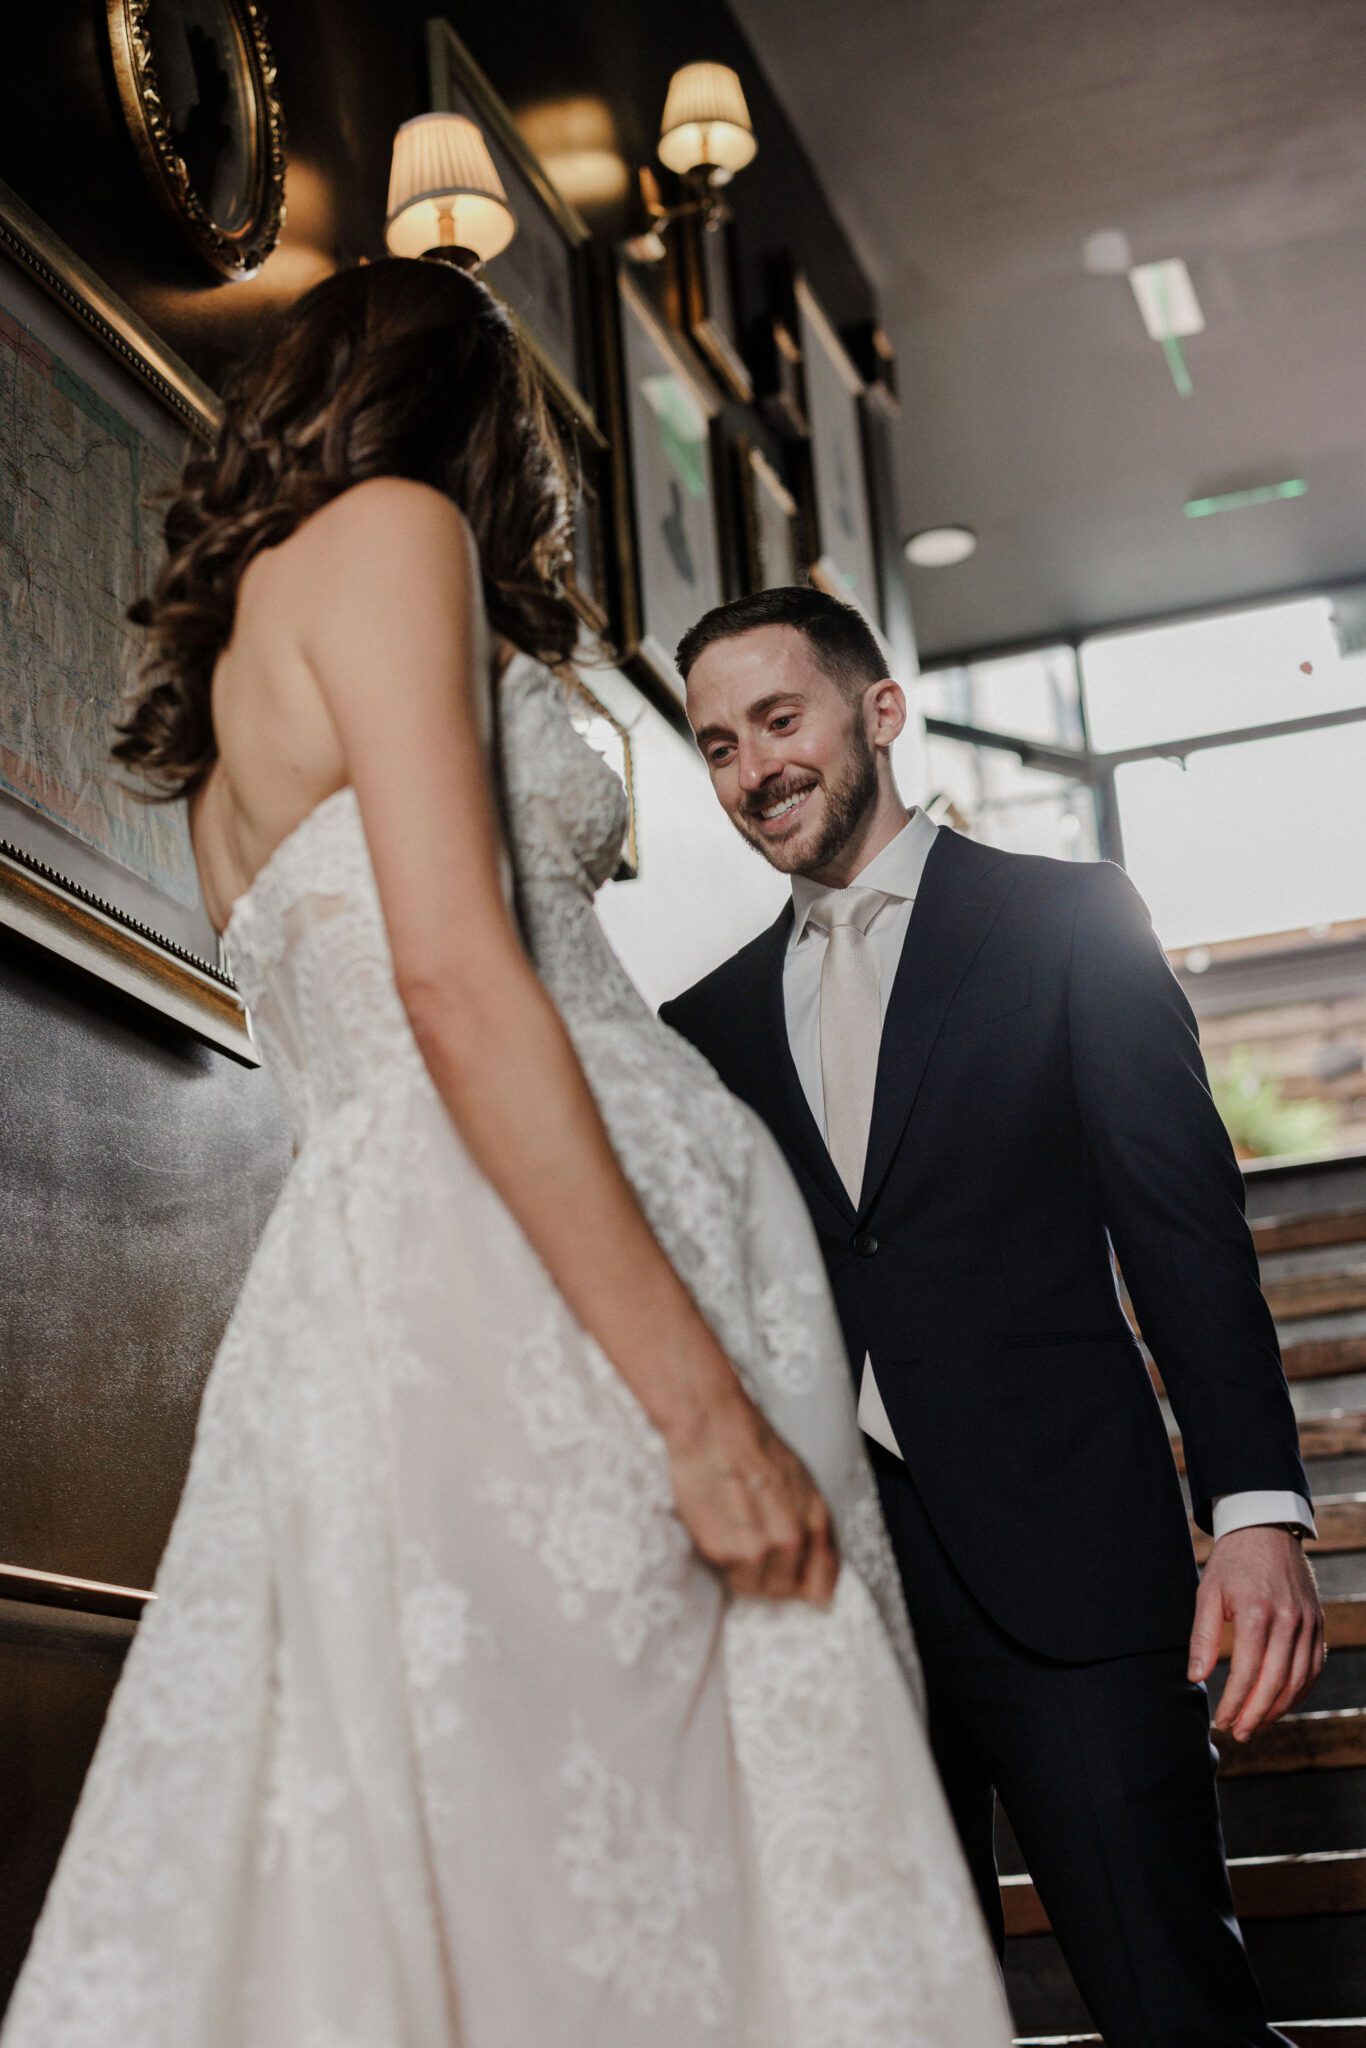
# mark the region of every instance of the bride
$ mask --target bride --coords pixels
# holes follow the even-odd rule
[[[201,879],[298,1146],[211,1373],[182,1504],[3,2032],[3,2048],[984,2048],[1010,2040],[999,1980],[927,1754],[908,1628],[858,1435],[841,1339],[805,1210],[770,1137],[687,1046],[652,1018],[605,942],[590,900],[615,863],[624,823],[621,785],[573,731],[565,700],[577,620],[563,593],[570,517],[541,395],[506,312],[479,282],[435,263],[384,261],[330,278],[294,306],[240,376],[215,454],[192,465],[167,520],[168,564],[134,615],[150,632],[151,667],[115,751],[167,794],[187,794]]]

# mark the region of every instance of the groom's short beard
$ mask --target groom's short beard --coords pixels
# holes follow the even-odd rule
[[[838,782],[827,786],[825,821],[817,842],[802,864],[804,871],[824,869],[841,854],[875,804],[878,796],[877,754],[863,729],[861,721],[856,718],[853,724],[850,755],[847,771]]]
[[[782,873],[819,871],[835,860],[853,837],[878,798],[877,753],[866,734],[857,714],[851,721],[848,755],[839,778],[823,779],[826,815],[818,837],[809,847],[801,846],[797,861],[786,858],[787,842],[771,843],[741,828],[742,839]],[[798,844],[793,844],[792,852],[798,855]]]

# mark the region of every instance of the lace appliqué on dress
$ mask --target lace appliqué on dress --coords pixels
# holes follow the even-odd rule
[[[557,1308],[549,1311],[538,1334],[518,1350],[508,1367],[507,1388],[538,1461],[546,1466],[546,1479],[530,1482],[495,1475],[486,1485],[487,1496],[503,1510],[512,1540],[534,1549],[559,1588],[558,1611],[568,1622],[582,1622],[598,1601],[615,1655],[624,1666],[637,1662],[654,1633],[665,1636],[684,1610],[678,1583],[691,1547],[674,1510],[668,1464],[662,1445],[605,1357]],[[595,1353],[591,1380],[584,1376],[585,1353]]]
[[[680,2006],[689,2006],[708,2029],[721,2029],[734,2011],[734,1996],[724,1979],[717,1947],[689,1930],[705,1898],[728,1888],[725,1859],[704,1857],[685,1829],[666,1815],[657,1788],[631,1786],[580,1737],[571,1745],[561,1780],[574,1799],[559,1849],[574,1899],[589,1908],[592,1932],[569,1951],[573,1966],[601,1984],[610,1984],[631,2010],[646,2019],[657,2018]]]

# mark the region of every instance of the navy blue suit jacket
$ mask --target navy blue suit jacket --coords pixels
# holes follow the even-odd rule
[[[1242,1176],[1209,1093],[1193,1015],[1132,885],[1120,867],[1001,853],[941,826],[926,865],[884,1022],[863,1188],[856,1208],[835,1171],[798,1080],[786,1033],[781,980],[791,907],[770,928],[660,1013],[766,1121],[784,1148],[817,1226],[852,1362],[871,1354],[890,1421],[939,1535],[974,1594],[1002,1627],[1033,1650],[1072,1662],[1180,1643],[1190,1628],[1196,1577],[1183,1500],[1161,1410],[1116,1291],[1111,1243],[1182,1432],[1195,1516],[1208,1529],[1215,1496],[1263,1487],[1309,1496],[1294,1419],[1245,1214]]]

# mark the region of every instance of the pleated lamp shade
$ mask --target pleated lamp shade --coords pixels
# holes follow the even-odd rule
[[[677,70],[669,83],[657,154],[668,169],[680,174],[704,168],[722,173],[722,180],[748,165],[757,149],[745,96],[738,76],[732,68],[711,62],[696,62]]]
[[[517,231],[517,222],[481,131],[474,122],[460,115],[437,112],[416,116],[398,128],[394,143],[385,227],[386,245],[395,256],[417,257],[435,250],[467,251],[484,263],[506,248]]]

